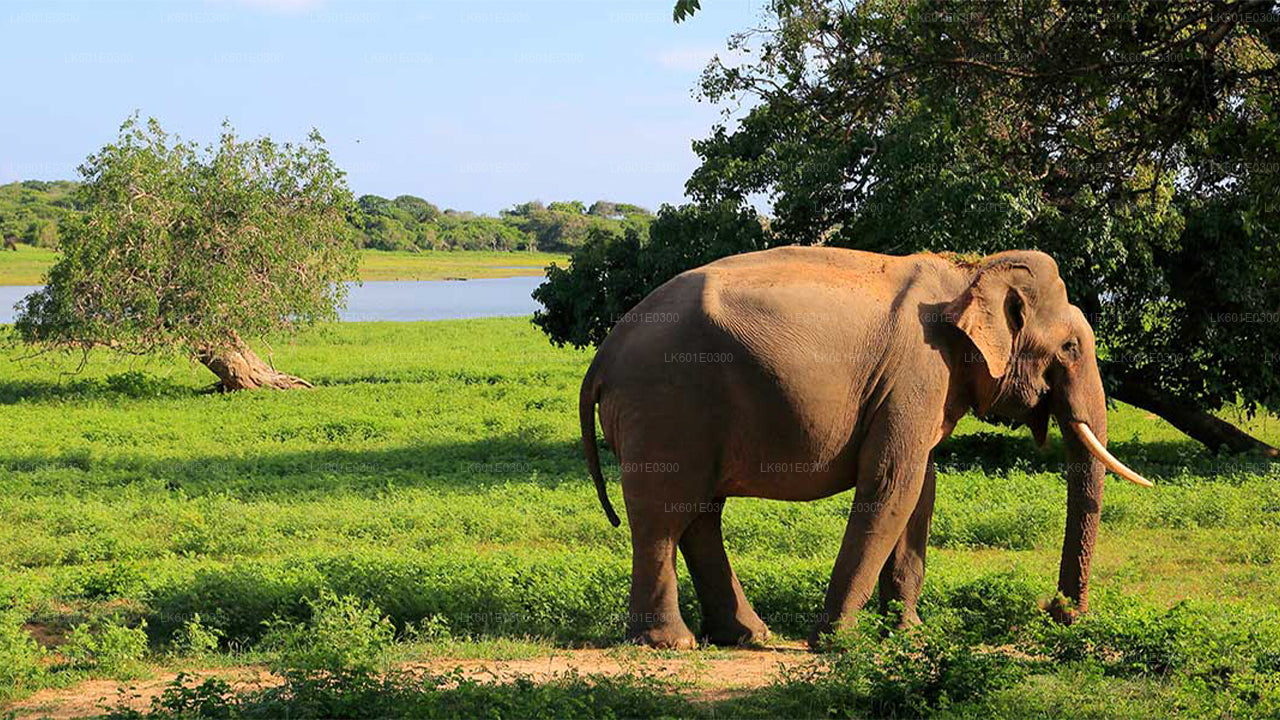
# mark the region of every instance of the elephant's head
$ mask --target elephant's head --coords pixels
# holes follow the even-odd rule
[[[1094,334],[1083,313],[1069,301],[1055,261],[1043,252],[1003,252],[981,261],[967,290],[948,307],[947,317],[967,338],[972,347],[963,352],[962,372],[968,378],[978,415],[990,414],[1028,424],[1038,444],[1045,443],[1049,416],[1057,418],[1067,451],[1068,511],[1058,586],[1060,593],[1074,602],[1074,611],[1056,604],[1051,608],[1058,619],[1068,622],[1087,608],[1089,568],[1098,530],[1105,468],[1136,483],[1150,487],[1150,483],[1118,461],[1106,450],[1107,428],[1105,395],[1097,363]]]

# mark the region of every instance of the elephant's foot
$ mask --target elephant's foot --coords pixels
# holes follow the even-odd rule
[[[1056,622],[1063,625],[1070,625],[1079,619],[1081,611],[1074,606],[1070,601],[1060,596],[1051,600],[1047,606],[1041,606],[1051,617]]]
[[[839,628],[825,617],[816,622],[807,639],[807,644],[812,650],[821,651],[826,648],[831,634],[835,632]]]
[[[764,646],[770,637],[770,631],[763,621],[753,611],[749,616],[728,618],[722,621],[704,620],[702,628],[702,637],[712,644],[723,646]]]
[[[826,641],[832,634],[852,625],[854,620],[846,619],[839,619],[833,622],[825,618],[816,623],[808,638],[807,643],[812,650],[823,650],[827,645]],[[910,607],[902,610],[894,626],[896,630],[906,630],[918,626],[923,623],[914,607]]]
[[[895,624],[895,630],[906,630],[921,625],[922,621],[919,616],[915,608],[904,608]]]
[[[677,621],[670,623],[649,627],[628,629],[626,641],[658,649],[689,650],[695,649],[698,644],[694,635],[682,621]]]

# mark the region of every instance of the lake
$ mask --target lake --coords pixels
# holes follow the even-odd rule
[[[367,282],[362,285],[351,283],[347,306],[340,314],[341,321],[409,321],[531,315],[539,306],[529,295],[545,279],[537,276],[459,281],[391,281]],[[30,293],[38,290],[40,286],[0,286],[0,324],[14,322],[14,304]]]

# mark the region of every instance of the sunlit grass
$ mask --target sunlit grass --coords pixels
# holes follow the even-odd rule
[[[17,251],[0,251],[0,285],[36,285],[42,283],[47,272],[57,258],[57,252],[46,248],[38,248],[27,245],[19,245]]]

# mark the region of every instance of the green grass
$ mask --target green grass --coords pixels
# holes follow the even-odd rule
[[[0,678],[0,698],[94,676],[119,676],[180,660],[193,616],[219,639],[223,658],[269,656],[268,621],[307,622],[313,600],[326,593],[361,598],[395,625],[400,651],[475,656],[517,655],[551,646],[614,643],[621,638],[629,565],[628,530],[610,528],[597,503],[578,446],[575,396],[590,353],[550,347],[526,318],[419,323],[361,323],[325,327],[273,348],[276,365],[317,383],[315,391],[201,395],[213,378],[197,364],[95,356],[79,375],[75,358],[19,360],[20,348],[0,356],[0,409],[6,431],[0,461],[0,667],[28,668]],[[1201,610],[1205,627],[1232,627],[1241,617],[1261,628],[1280,614],[1280,469],[1265,462],[1212,457],[1161,421],[1124,405],[1109,416],[1115,453],[1158,484],[1150,491],[1110,478],[1093,578],[1094,616],[1122,651],[1148,636],[1179,639],[1186,628],[1161,613],[1184,601]],[[1028,641],[1023,631],[1055,586],[1065,499],[1060,442],[1037,452],[1025,430],[1005,430],[969,418],[937,453],[941,471],[922,614],[930,624],[953,615],[986,645]],[[749,597],[777,633],[800,638],[817,612],[844,526],[849,496],[810,503],[733,499],[726,513],[726,542]],[[1212,648],[1197,638],[1183,664],[1164,670],[1146,659],[1113,672],[1110,651],[1029,664],[1010,687],[994,686],[964,707],[1003,716],[1054,715],[1123,716],[1211,698],[1194,683],[1226,681],[1197,665]],[[721,715],[767,715],[768,703],[796,699],[795,713],[820,712],[827,693],[844,693],[839,668],[825,681],[810,679],[721,706]],[[88,623],[81,639],[101,637],[124,648],[75,664],[32,648],[19,624],[31,623],[54,635]],[[150,656],[135,659],[123,631],[145,623]],[[1277,419],[1262,415],[1245,425],[1272,443],[1280,441]],[[698,622],[692,585],[685,576],[681,588],[687,619]],[[1092,634],[1052,642],[1110,648]],[[613,687],[619,693],[676,693],[676,688]],[[869,712],[861,694],[849,702],[850,713]],[[668,700],[654,699],[652,712],[671,712]]]
[[[569,255],[554,253],[532,252],[450,251],[413,252],[365,250],[361,252],[360,279],[367,281],[390,280],[434,280],[459,278],[472,279],[543,275],[547,266],[554,262],[566,267]]]
[[[19,245],[17,251],[0,251],[0,285],[37,285],[42,283],[44,276],[57,258],[57,251],[25,245]]]
[[[546,266],[554,262],[567,266],[568,256],[563,254],[536,252],[442,251],[420,253],[365,250],[361,254],[359,277],[365,281],[471,279],[543,275]],[[0,251],[0,285],[36,285],[42,283],[45,274],[57,258],[57,251],[21,245],[16,253]]]

